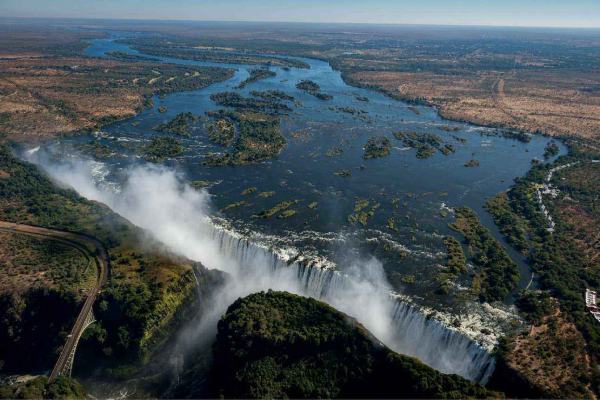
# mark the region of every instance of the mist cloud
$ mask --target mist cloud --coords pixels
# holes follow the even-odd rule
[[[111,186],[105,179],[108,173],[105,165],[94,161],[76,160],[58,163],[50,161],[37,152],[27,155],[29,160],[38,164],[56,180],[73,188],[84,197],[107,204],[113,210],[145,230],[175,253],[200,262],[207,268],[225,271],[230,277],[223,288],[204,301],[210,305],[204,308],[201,320],[183,330],[179,338],[184,347],[208,340],[213,340],[217,322],[230,304],[238,298],[259,291],[273,289],[319,298],[341,311],[357,319],[379,339],[396,351],[417,356],[427,363],[445,372],[452,372],[473,379],[489,361],[489,355],[466,337],[452,332],[437,322],[431,322],[415,310],[404,310],[399,323],[397,312],[398,303],[390,297],[391,290],[381,263],[374,257],[354,257],[343,269],[343,274],[287,262],[266,246],[249,241],[235,233],[216,226],[211,219],[210,197],[206,191],[197,191],[185,183],[172,169],[148,164],[135,166],[125,172],[124,183],[118,187]]]

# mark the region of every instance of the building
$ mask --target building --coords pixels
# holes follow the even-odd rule
[[[600,322],[600,309],[596,304],[597,299],[597,295],[596,291],[592,291],[588,289],[586,289],[585,296],[586,306],[590,312],[595,318],[597,320]]]

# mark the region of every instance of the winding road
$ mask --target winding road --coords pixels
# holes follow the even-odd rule
[[[98,273],[96,284],[89,293],[65,343],[50,375],[50,382],[60,375],[70,375],[73,359],[78,342],[83,332],[92,320],[92,308],[98,294],[103,286],[107,281],[110,267],[110,259],[104,245],[97,239],[88,235],[62,230],[45,228],[37,226],[18,224],[4,221],[0,221],[0,231],[5,231],[18,233],[36,237],[50,239],[71,247],[83,253],[90,259],[95,259]]]

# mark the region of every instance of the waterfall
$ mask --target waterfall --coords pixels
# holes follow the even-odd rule
[[[463,334],[434,318],[428,317],[414,305],[408,303],[374,287],[369,287],[368,298],[373,301],[369,304],[362,304],[359,298],[355,301],[344,301],[359,296],[358,290],[364,289],[360,282],[353,282],[352,278],[330,268],[295,259],[222,228],[214,227],[211,238],[218,244],[219,251],[240,269],[234,272],[240,279],[248,281],[256,280],[258,275],[260,283],[252,285],[254,290],[284,290],[316,298],[326,302],[343,312],[355,318],[369,329],[386,345],[396,352],[415,357],[431,367],[445,373],[454,373],[473,381],[485,384],[494,369],[495,360],[486,349]],[[384,313],[375,317],[384,321],[378,324],[369,324],[368,314],[375,314],[380,312]],[[377,303],[378,310],[368,309],[372,303]]]
[[[428,317],[416,306],[394,296],[384,274],[382,266],[377,260],[353,260],[338,271],[328,261],[315,258],[305,259],[293,250],[287,252],[264,245],[262,240],[250,240],[234,231],[220,226],[210,217],[208,193],[194,190],[181,182],[173,171],[153,166],[138,167],[129,170],[127,183],[116,190],[111,186],[97,184],[97,161],[91,164],[81,161],[55,165],[38,158],[28,159],[42,165],[51,176],[70,185],[86,198],[101,202],[151,234],[174,252],[201,263],[208,268],[222,270],[231,276],[227,286],[217,293],[204,314],[204,319],[190,329],[189,340],[205,340],[214,334],[218,320],[234,300],[249,294],[269,289],[286,291],[319,299],[359,321],[383,343],[396,352],[416,357],[426,364],[442,372],[457,374],[474,381],[485,383],[494,370],[494,359],[483,347],[465,335],[434,318]]]

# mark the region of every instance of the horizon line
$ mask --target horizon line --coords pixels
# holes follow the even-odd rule
[[[437,23],[377,22],[340,22],[289,21],[239,20],[207,19],[195,19],[173,18],[160,19],[148,18],[140,18],[132,17],[128,18],[114,17],[88,17],[56,16],[0,16],[0,20],[17,19],[33,19],[76,20],[107,21],[136,21],[159,22],[189,22],[204,23],[209,22],[232,23],[283,24],[302,24],[325,25],[361,25],[384,26],[419,26],[442,27],[468,27],[491,28],[513,28],[536,29],[559,29],[582,30],[595,30],[600,31],[600,26],[577,26],[555,25],[493,25],[471,24],[455,24],[449,23],[445,24]]]

